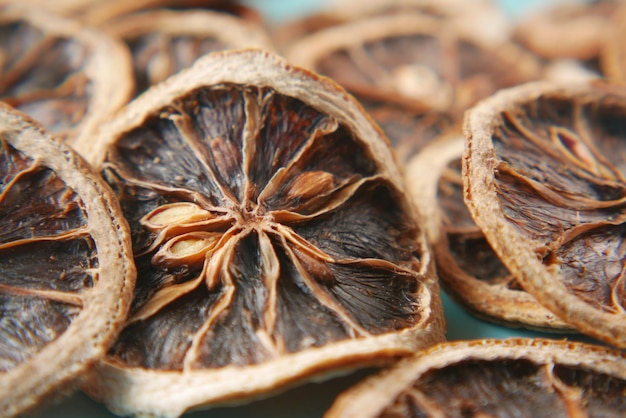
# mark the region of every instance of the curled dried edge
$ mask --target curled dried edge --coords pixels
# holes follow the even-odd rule
[[[185,68],[191,65],[193,61],[205,53],[231,49],[256,48],[272,51],[274,48],[264,28],[257,24],[222,12],[206,10],[149,10],[145,12],[125,15],[103,25],[103,29],[108,33],[123,40],[129,44],[134,61],[137,93],[141,93],[145,86],[140,80],[144,78],[152,84],[163,80],[177,71],[179,67]],[[183,39],[192,38],[199,43],[206,41],[213,41],[215,50],[200,46],[194,49],[192,45],[186,49],[184,44],[193,45],[192,39],[187,42]],[[147,46],[142,48],[144,58],[135,55],[135,48],[131,45],[135,42],[141,43],[145,37]],[[179,62],[175,62],[177,50],[181,56]],[[174,44],[175,40],[182,42]],[[188,50],[194,51],[191,55]]]
[[[535,53],[546,59],[569,58],[584,60],[592,59],[598,56],[610,32],[610,17],[615,11],[620,1],[602,0],[594,2],[575,4],[566,4],[556,5],[546,10],[540,10],[521,20],[516,26],[513,32],[513,38]]]
[[[511,29],[510,25],[493,1],[487,0],[475,1],[468,3],[462,0],[376,0],[365,3],[355,0],[345,0],[335,2],[314,15],[285,23],[272,31],[272,36],[281,51],[286,49],[297,40],[320,30],[352,21],[362,20],[369,17],[409,13],[417,13],[443,20],[453,21],[455,26],[464,27],[475,32],[480,31],[482,39],[488,43],[499,43],[509,38]]]
[[[480,362],[487,373],[491,363],[504,362],[529,362],[541,370],[544,390],[552,392],[564,402],[558,412],[573,416],[586,416],[581,396],[584,389],[567,385],[553,373],[554,366],[562,366],[607,376],[622,383],[626,382],[626,359],[623,353],[603,347],[581,343],[543,339],[510,338],[503,340],[473,340],[442,343],[420,352],[418,356],[401,360],[390,369],[368,378],[340,395],[324,416],[325,418],[352,417],[363,418],[385,416],[385,412],[404,416],[400,411],[408,412],[403,409],[401,397],[405,396],[435,416],[439,413],[445,414],[446,405],[463,410],[463,400],[456,398],[454,392],[446,394],[447,405],[430,401],[427,394],[422,392],[421,379],[427,380],[430,375],[464,363]],[[492,416],[498,407],[498,399],[480,399],[480,395],[497,395],[496,386],[490,387],[482,378],[480,382],[464,382],[469,385],[481,384],[473,402],[485,401],[479,405],[484,409],[477,411],[472,408],[470,399],[466,406],[467,410],[478,414],[482,412]],[[531,397],[521,388],[512,397],[526,404],[526,412],[541,410],[545,412],[550,404],[533,405],[546,400]],[[612,411],[610,405],[602,412],[620,415],[618,402]],[[514,392],[516,382],[499,382],[504,391],[509,386]],[[601,399],[605,405],[610,402],[606,399]],[[532,381],[528,386],[540,385]],[[508,378],[512,380],[516,377],[512,375]]]
[[[87,141],[95,135],[101,124],[111,118],[132,96],[134,85],[132,75],[132,59],[127,48],[118,40],[97,29],[85,25],[76,20],[56,15],[50,12],[24,4],[11,3],[5,6],[0,6],[0,24],[23,21],[42,31],[43,35],[79,42],[87,51],[87,58],[84,70],[86,79],[91,83],[90,96],[85,115],[79,123],[68,132],[61,133],[61,137],[72,146],[76,142]]]
[[[10,145],[34,160],[37,165],[49,168],[70,188],[79,195],[88,218],[87,229],[97,248],[97,255],[100,267],[94,273],[94,286],[79,297],[83,308],[64,333],[28,360],[0,375],[0,411],[3,416],[14,416],[37,407],[43,401],[56,395],[59,390],[64,394],[70,392],[76,380],[82,379],[86,370],[96,361],[102,358],[122,327],[130,307],[136,274],[135,266],[133,262],[129,229],[114,195],[108,186],[78,154],[50,136],[39,124],[20,112],[0,103],[0,133]]]
[[[453,220],[447,220],[447,228],[444,222],[445,212],[441,206],[439,184],[440,180],[446,171],[449,163],[461,159],[464,151],[464,138],[460,128],[438,138],[424,148],[407,163],[406,171],[407,185],[426,227],[426,233],[437,263],[437,270],[442,285],[450,296],[475,315],[487,320],[511,327],[521,327],[549,332],[562,331],[572,332],[573,328],[537,302],[535,298],[523,290],[507,288],[506,277],[501,277],[498,283],[490,283],[480,279],[460,265],[451,250],[448,238],[448,229],[468,229],[468,226],[454,225]],[[473,238],[477,238],[473,231],[469,233]],[[486,263],[482,258],[475,263]],[[465,205],[461,200],[460,205]]]
[[[103,400],[112,411],[122,414],[152,414],[162,416],[178,416],[186,410],[211,406],[218,404],[243,402],[255,397],[267,395],[316,376],[328,377],[335,373],[364,366],[386,363],[443,339],[444,323],[437,281],[425,238],[420,232],[416,245],[421,257],[418,274],[421,278],[420,320],[411,327],[397,331],[331,343],[327,346],[305,349],[301,351],[282,355],[271,361],[240,367],[232,365],[213,370],[158,371],[139,367],[128,367],[110,357],[99,363],[83,389],[96,399]],[[369,154],[377,158],[378,177],[383,178],[399,190],[404,190],[403,178],[385,137],[354,100],[331,80],[292,66],[282,59],[267,52],[255,50],[245,50],[211,54],[197,61],[193,67],[172,77],[129,104],[123,113],[102,129],[102,134],[91,149],[82,149],[96,166],[102,165],[108,149],[120,135],[142,124],[149,111],[163,108],[188,92],[201,87],[226,83],[270,88],[282,95],[299,99],[318,111],[329,115],[345,126],[364,142]],[[401,203],[408,213],[416,214],[411,202],[407,200]]]
[[[605,310],[582,299],[566,287],[560,274],[560,266],[556,260],[548,259],[545,265],[543,261],[552,246],[558,247],[560,243],[541,243],[522,232],[509,219],[500,203],[495,176],[499,173],[501,160],[497,157],[492,140],[497,124],[497,119],[520,106],[538,101],[544,94],[570,101],[590,104],[592,109],[597,108],[598,98],[607,97],[608,103],[622,109],[626,108],[626,95],[623,88],[599,82],[591,82],[572,85],[544,82],[534,82],[501,91],[467,111],[464,123],[466,145],[463,157],[464,200],[473,217],[494,250],[520,282],[521,286],[531,294],[544,306],[581,332],[620,348],[626,347],[626,323],[619,299],[621,279],[616,281],[609,303],[616,305],[610,310]],[[578,139],[577,134],[565,127],[563,131],[552,130],[561,141],[565,151],[564,158],[573,161],[581,169],[601,173],[610,172],[619,183],[618,168],[608,169],[606,160],[593,148],[593,128],[588,126],[588,122],[578,121],[584,132],[585,140]],[[580,105],[577,106],[573,117],[581,117]],[[618,227],[614,220],[606,219],[607,223]],[[573,231],[569,239],[577,235]],[[529,183],[539,183],[529,179]],[[584,282],[580,290],[585,288]]]
[[[476,90],[482,89],[485,79],[463,85],[459,73],[457,42],[465,42],[492,55],[502,68],[515,69],[506,77],[516,80],[510,84],[537,79],[540,73],[540,65],[533,55],[504,40],[490,40],[477,29],[486,25],[475,24],[461,25],[454,21],[446,21],[416,12],[407,12],[399,15],[377,16],[349,22],[318,31],[299,40],[289,47],[284,55],[295,64],[320,72],[319,63],[336,51],[345,50],[358,65],[360,71],[371,72],[370,76],[377,80],[378,85],[365,87],[348,80],[335,79],[354,95],[375,93],[387,100],[393,100],[418,108],[462,113],[475,100]],[[418,65],[406,64],[388,69],[365,51],[367,45],[387,38],[421,36],[430,37],[438,43],[442,51],[440,59]]]
[[[233,49],[254,48],[273,50],[273,46],[266,32],[261,26],[249,21],[217,11],[207,10],[162,10],[158,9],[122,16],[118,19],[103,24],[102,28],[115,36],[125,39],[130,39],[144,35],[151,32],[156,32],[172,36],[181,36],[185,35],[201,37],[213,37]]]

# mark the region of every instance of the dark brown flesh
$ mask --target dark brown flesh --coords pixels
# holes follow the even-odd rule
[[[450,254],[460,268],[470,276],[494,285],[503,285],[511,289],[520,289],[519,284],[502,263],[489,244],[483,234],[473,220],[463,200],[463,187],[461,173],[461,161],[459,159],[451,162],[445,170],[439,182],[437,198],[443,215],[443,224],[442,229],[448,240]]]
[[[82,203],[78,196],[59,179],[54,172],[26,156],[8,144],[4,136],[12,133],[6,132],[0,135],[0,216],[1,221],[0,237],[0,371],[10,370],[29,358],[64,332],[82,308],[82,293],[93,286],[94,277],[90,274],[98,265],[95,246],[88,233],[87,222]]]
[[[573,98],[546,94],[537,99],[500,115],[493,138],[498,163],[495,177],[498,199],[508,221],[536,244],[534,250],[546,266],[558,265],[566,287],[581,299],[598,309],[613,313],[621,312],[626,307],[624,273],[626,225],[626,181],[624,175],[626,168],[626,103],[624,91],[618,88],[614,92],[600,87],[590,95]]]
[[[419,111],[398,103],[367,98],[356,95],[365,109],[386,134],[395,150],[400,162],[406,163],[426,145],[449,129],[453,123],[453,118],[443,113],[434,111]]]
[[[623,416],[626,412],[626,381],[593,371],[584,367],[566,366],[552,363],[540,364],[522,359],[501,359],[492,361],[478,360],[466,360],[424,374],[396,399],[380,416],[389,417],[420,417],[435,416],[439,413],[448,418],[481,417],[517,418],[524,417],[532,418],[577,417],[581,416],[594,417]]]
[[[501,88],[521,82],[510,72],[510,64],[506,63],[495,54],[471,42],[437,34],[410,34],[385,37],[331,52],[317,61],[316,71],[329,76],[354,93],[365,93],[372,90],[380,90],[397,93],[413,98],[435,108],[443,109],[439,102],[448,103],[447,107],[462,112],[465,107]]]
[[[22,111],[41,123],[52,133],[66,137],[71,136],[88,110],[88,104],[93,91],[93,86],[84,72],[88,51],[76,40],[47,34],[26,21],[0,22],[0,100]]]
[[[416,224],[399,204],[401,193],[377,174],[378,168],[366,147],[347,128],[300,101],[264,88],[226,84],[189,92],[170,107],[154,112],[140,127],[121,135],[110,148],[102,167],[106,179],[115,189],[132,230],[138,277],[130,322],[109,354],[128,365],[169,370],[256,364],[279,356],[338,341],[399,330],[415,325],[420,318],[417,296],[421,288],[416,269],[422,255],[416,245]]]
[[[151,86],[161,81],[183,69],[191,66],[197,58],[205,54],[226,49],[227,47],[224,43],[212,37],[204,38],[200,36],[182,35],[172,35],[161,32],[150,32],[142,36],[126,40],[131,50],[133,57],[133,63],[137,94],[141,93]]]

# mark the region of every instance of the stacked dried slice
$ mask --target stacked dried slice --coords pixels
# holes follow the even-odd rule
[[[594,59],[598,57],[610,32],[610,19],[619,6],[621,0],[597,0],[588,2],[573,2],[561,4],[543,9],[529,15],[517,24],[512,37],[531,51],[546,59],[567,58],[572,58],[585,61]]]
[[[463,160],[464,198],[472,216],[503,263],[518,279],[522,287],[534,296],[545,307],[584,333],[619,347],[626,347],[626,283],[624,279],[624,252],[626,193],[626,88],[610,84],[592,83],[563,86],[539,83],[521,86],[500,92],[468,111],[465,126],[467,145]]]
[[[72,387],[72,380],[82,375],[92,363],[102,357],[120,330],[131,303],[135,275],[129,231],[113,193],[97,174],[91,170],[83,160],[23,114],[0,103],[0,276],[0,414],[4,417],[17,415],[36,406],[60,388],[67,393]]]
[[[425,146],[440,136],[444,136],[452,132],[458,132],[460,127],[453,116],[446,112],[413,109],[410,105],[383,100],[378,100],[373,98],[367,99],[361,95],[360,102],[366,110],[369,115],[373,118],[390,140],[396,155],[401,164],[405,164]]]
[[[547,331],[572,330],[570,326],[537,302],[535,298],[521,288],[518,282],[493,251],[481,230],[476,226],[463,200],[463,183],[461,169],[461,158],[464,148],[464,138],[460,132],[441,137],[425,147],[407,163],[406,170],[407,183],[426,225],[426,232],[436,260],[437,270],[442,286],[451,297],[475,315],[507,326],[522,327]]]
[[[492,43],[486,42],[478,33],[459,26],[454,22],[408,12],[401,15],[375,17],[348,23],[317,32],[296,43],[287,53],[287,57],[293,62],[329,76],[357,96],[371,97],[387,101],[409,103],[415,108],[449,111],[461,113],[478,99],[488,96],[500,88],[535,79],[539,76],[539,66],[533,56],[525,53],[512,44],[500,42]]]
[[[511,44],[500,42],[496,45],[486,42],[474,32],[467,31],[454,20],[438,18],[418,13],[407,12],[388,16],[366,18],[319,31],[294,44],[287,56],[292,61],[331,77],[355,95],[388,136],[402,162],[406,162],[427,143],[450,129],[461,129],[457,125],[465,109],[477,100],[490,94],[499,88],[531,80],[539,77],[539,66],[532,56],[524,53]]]
[[[452,342],[441,344],[424,351],[419,357],[403,360],[391,369],[368,379],[341,395],[326,414],[325,418],[416,417],[590,417],[617,417],[626,415],[626,359],[621,352],[601,347],[563,341],[515,339]]]
[[[50,131],[71,143],[93,136],[99,125],[129,100],[133,89],[131,59],[124,45],[101,32],[64,18],[58,17],[51,13],[20,5],[0,6],[0,50],[2,58],[0,65],[0,100],[28,114],[41,123]]]
[[[518,22],[513,32],[513,40],[545,61],[545,79],[561,82],[576,82],[601,78],[607,75],[607,64],[603,56],[605,47],[613,36],[615,16],[622,0],[596,0],[588,2],[573,2],[556,5],[539,10]],[[620,39],[616,42],[621,43]]]
[[[262,27],[246,20],[220,12],[199,10],[185,11],[157,10],[123,16],[106,26],[106,30],[111,34],[124,40],[130,48],[133,58],[136,92],[140,93],[177,72],[192,65],[197,58],[207,53],[222,50],[255,47],[270,50],[274,48]]]
[[[248,51],[213,53],[197,61],[195,65],[147,91],[132,102],[102,133],[89,155],[117,194],[132,231],[138,279],[130,320],[104,361],[99,364],[84,388],[90,395],[105,402],[115,413],[176,416],[188,409],[258,397],[313,377],[369,365],[386,363],[443,339],[444,323],[434,268],[420,223],[405,192],[403,179],[386,140],[359,105],[332,81],[293,66],[268,52]]]
[[[414,14],[418,13],[442,21],[452,21],[455,26],[462,27],[471,32],[478,33],[486,41],[492,43],[500,42],[508,39],[510,32],[509,22],[491,0],[476,0],[469,2],[462,0],[372,0],[365,2],[358,0],[342,0],[333,2],[316,14],[284,23],[272,31],[273,38],[280,49],[288,48],[292,44],[300,39],[319,31],[334,26],[378,16],[397,15],[409,13]]]

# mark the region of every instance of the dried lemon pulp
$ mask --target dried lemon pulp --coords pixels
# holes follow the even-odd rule
[[[582,417],[595,416],[612,417],[623,416],[626,411],[624,392],[626,388],[626,364],[624,354],[616,350],[580,343],[541,339],[510,338],[505,340],[478,340],[446,342],[424,350],[419,356],[402,360],[392,368],[369,378],[340,395],[324,417],[329,418],[416,417],[551,417]]]
[[[331,81],[294,67],[270,53],[250,50],[211,54],[192,67],[143,94],[104,130],[90,154],[116,192],[131,226],[139,278],[130,320],[106,360],[98,366],[85,389],[118,413],[146,413],[175,417],[190,408],[263,394],[302,379],[340,369],[387,362],[443,338],[443,318],[431,259],[416,215],[404,192],[402,179],[387,141],[353,100]]]
[[[530,83],[502,91],[468,111],[465,126],[467,142],[463,157],[464,183],[464,199],[473,217],[505,265],[518,279],[523,287],[548,309],[582,332],[618,347],[626,347],[624,259],[624,208],[626,191],[624,143],[626,132],[623,122],[626,112],[626,91],[623,86],[594,82],[575,84]]]
[[[93,362],[102,357],[118,333],[130,306],[136,270],[132,262],[130,236],[119,207],[110,189],[73,151],[54,139],[37,124],[20,112],[0,103],[0,215],[1,221],[0,236],[0,416],[15,416],[35,407],[59,389],[68,394],[73,387],[71,382],[82,375]]]
[[[0,5],[0,100],[24,112],[42,124],[53,134],[62,138],[72,145],[74,141],[89,140],[102,122],[107,119],[131,98],[133,86],[131,57],[122,43],[102,32],[73,20],[20,4]]]

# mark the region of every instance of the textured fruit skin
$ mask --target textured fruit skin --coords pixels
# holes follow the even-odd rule
[[[475,315],[487,320],[512,327],[520,327],[551,332],[574,332],[573,328],[537,302],[535,298],[523,289],[491,248],[483,233],[474,222],[463,200],[463,181],[461,171],[461,160],[466,142],[460,131],[453,131],[427,145],[407,163],[406,170],[407,185],[425,223],[427,235],[436,258],[437,270],[442,286],[451,297]]]
[[[117,193],[131,226],[139,278],[130,320],[106,360],[99,365],[84,390],[117,413],[177,416],[189,409],[259,397],[309,379],[369,365],[386,363],[443,339],[444,324],[434,269],[416,211],[405,194],[403,178],[386,138],[352,98],[331,80],[292,66],[271,53],[251,50],[213,53],[139,97],[105,128],[90,156]]]
[[[134,87],[131,56],[125,45],[118,39],[76,20],[60,16],[26,4],[14,3],[0,7],[0,26],[2,30],[1,44],[6,64],[2,69],[2,82],[0,86],[0,100],[25,113],[42,125],[51,133],[61,138],[72,146],[77,142],[92,140],[101,124],[108,119],[131,98]]]
[[[623,353],[606,347],[563,341],[540,339],[512,338],[503,340],[472,340],[441,343],[423,351],[420,355],[402,360],[392,368],[369,378],[340,395],[324,416],[330,418],[397,416],[462,416],[466,414],[488,414],[492,416],[537,416],[540,410],[541,416],[622,416],[626,410],[623,393],[626,382],[626,366]]]
[[[0,208],[4,220],[0,244],[0,285],[2,297],[3,321],[0,327],[3,344],[0,350],[3,371],[0,375],[0,415],[15,416],[37,407],[50,397],[70,393],[75,387],[75,383],[95,361],[100,359],[117,336],[130,308],[136,273],[132,258],[130,234],[120,208],[111,190],[81,157],[54,138],[35,122],[23,114],[2,104],[0,108],[0,133],[3,179]]]
[[[463,158],[464,198],[472,215],[496,252],[523,287],[544,306],[580,331],[617,347],[626,345],[626,323],[623,311],[624,304],[623,259],[622,251],[623,227],[624,154],[621,150],[626,136],[619,122],[626,111],[626,93],[622,87],[598,82],[588,82],[572,85],[532,83],[501,91],[468,112],[465,122],[465,133],[468,143]]]

